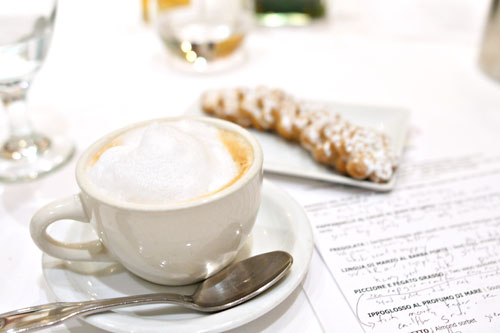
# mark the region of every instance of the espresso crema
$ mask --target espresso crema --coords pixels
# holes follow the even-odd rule
[[[147,126],[133,129],[112,140],[97,153],[90,162],[87,171],[88,177],[98,190],[121,201],[143,204],[170,204],[187,202],[213,195],[231,186],[244,175],[253,162],[253,150],[249,142],[238,133],[196,120],[157,121]]]

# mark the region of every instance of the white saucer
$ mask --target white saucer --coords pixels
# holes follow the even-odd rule
[[[377,183],[366,180],[358,180],[341,174],[330,168],[316,162],[307,151],[297,144],[286,140],[273,133],[264,132],[250,129],[260,142],[264,153],[264,171],[299,177],[314,179],[379,191],[389,191],[395,186],[396,178],[394,175],[388,183]],[[381,107],[313,101],[307,101],[307,103],[316,105],[320,109],[325,109],[341,115],[345,119],[357,125],[371,128],[386,134],[391,139],[392,149],[400,157],[405,144],[410,113],[407,109],[390,107]],[[199,100],[186,113],[192,115],[207,115],[202,112]]]
[[[303,279],[308,269],[313,247],[311,227],[303,209],[285,192],[268,181],[264,181],[261,206],[251,237],[238,256],[237,260],[261,253],[277,250],[288,251],[293,257],[294,261],[290,271],[278,284],[263,294],[234,308],[216,314],[204,314],[172,305],[148,305],[119,309],[82,318],[90,324],[109,331],[120,332],[182,332],[186,331],[193,332],[201,331],[206,332],[225,331],[247,323],[270,311],[291,294]],[[43,254],[43,272],[48,285],[56,299],[62,301],[79,301],[157,292],[174,292],[190,294],[197,286],[173,287],[166,287],[147,282],[127,272],[121,265],[112,263],[80,262],[67,262]],[[70,223],[63,239],[67,241],[85,240],[95,237],[87,224]]]

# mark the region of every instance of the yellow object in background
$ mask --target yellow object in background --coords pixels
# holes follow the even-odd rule
[[[242,43],[245,36],[244,34],[236,34],[232,36],[231,36],[227,39],[217,43],[216,42],[214,46],[215,48],[215,56],[218,57],[225,57],[230,55],[237,49],[238,49],[241,44]]]
[[[163,11],[171,8],[181,6],[188,5],[190,4],[190,0],[156,0],[157,2],[157,10],[159,11]],[[150,0],[142,0],[142,13],[143,19],[145,22],[149,22],[150,18],[149,8],[150,2]]]
[[[147,0],[142,0],[142,15],[143,19],[145,22],[149,22],[149,9],[148,11],[149,5],[149,1]]]

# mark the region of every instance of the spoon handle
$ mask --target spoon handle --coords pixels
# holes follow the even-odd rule
[[[151,294],[105,299],[82,302],[59,302],[30,307],[9,312],[0,315],[0,332],[7,332],[11,333],[26,332],[54,326],[59,324],[67,319],[77,316],[91,314],[106,311],[110,309],[125,306],[141,305],[159,303],[169,303],[181,305],[186,307],[198,309],[192,302],[192,296],[166,293]]]

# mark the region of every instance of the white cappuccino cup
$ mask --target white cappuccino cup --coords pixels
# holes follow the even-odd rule
[[[42,251],[54,257],[72,261],[118,261],[128,270],[144,279],[155,283],[169,285],[185,285],[205,279],[219,271],[233,260],[246,241],[252,229],[259,209],[262,180],[263,153],[256,139],[242,127],[226,121],[202,117],[184,117],[152,120],[134,124],[106,135],[86,149],[79,160],[76,169],[76,180],[82,192],[49,204],[37,211],[31,221],[30,229],[33,240]],[[100,160],[120,160],[111,155],[113,148],[127,150],[126,141],[141,131],[147,131],[150,126],[178,127],[174,132],[185,127],[201,130],[204,143],[200,154],[210,159],[212,145],[221,146],[221,139],[237,169],[228,179],[222,179],[222,186],[211,184],[206,193],[199,193],[162,202],[155,199],[138,200],[127,197],[133,184],[124,185],[124,197],[105,186],[106,180],[113,185],[106,173],[106,164],[99,166]],[[97,241],[82,243],[67,243],[56,240],[47,233],[48,226],[57,221],[68,219],[90,223],[98,236]],[[150,182],[145,188],[155,187],[154,180],[165,181],[165,175],[154,174],[140,178],[138,184]],[[190,170],[184,170],[185,174],[180,174],[190,183],[198,183],[190,179]],[[124,179],[123,174],[109,173],[117,179]],[[196,178],[203,169],[193,167]],[[177,162],[174,158],[174,166],[168,170],[175,171]],[[133,152],[131,147],[130,156],[142,156]],[[134,160],[127,155],[121,160]],[[214,136],[214,128],[221,136]],[[140,144],[148,144],[144,138]],[[203,149],[210,149],[207,155]],[[159,158],[155,163],[161,166]],[[190,150],[190,142],[185,150]],[[179,165],[189,165],[179,161]]]

